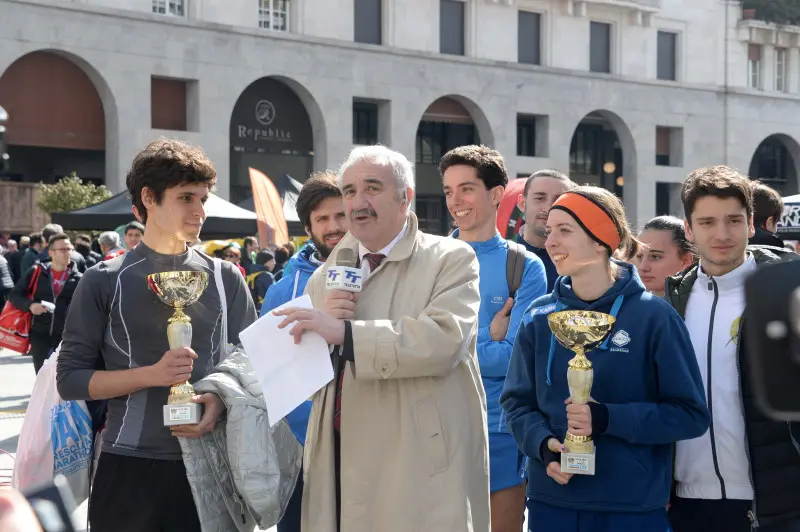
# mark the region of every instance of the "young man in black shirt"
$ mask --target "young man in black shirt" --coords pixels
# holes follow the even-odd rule
[[[225,407],[217,396],[209,393],[193,398],[205,407],[199,424],[168,428],[163,425],[162,406],[167,403],[170,387],[178,382],[202,380],[221,359],[221,346],[238,342],[238,334],[257,318],[244,278],[230,263],[222,261],[217,267],[221,268],[222,290],[216,285],[214,259],[187,246],[197,240],[206,217],[204,205],[216,180],[215,168],[200,149],[172,140],[160,140],[152,143],[136,156],[126,180],[136,214],[146,224],[143,239],[136,248],[87,271],[77,288],[67,320],[58,362],[57,378],[60,395],[67,400],[108,400],[108,420],[102,435],[102,450],[90,499],[89,519],[92,532],[169,530],[177,532],[201,530],[176,436],[196,438],[212,429]],[[208,287],[197,302],[185,309],[194,329],[191,348],[169,349],[166,328],[173,311],[148,289],[146,278],[151,273],[187,270],[207,272]],[[227,310],[228,338],[222,339],[223,304]]]

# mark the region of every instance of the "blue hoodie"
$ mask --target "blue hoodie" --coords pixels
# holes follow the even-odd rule
[[[291,267],[291,273],[283,276],[278,282],[271,285],[267,291],[261,309],[261,317],[281,305],[295,298],[303,295],[307,283],[312,274],[322,263],[315,258],[316,249],[310,242],[288,261],[287,268]],[[308,400],[287,415],[287,420],[292,431],[301,445],[304,445],[311,409],[312,401]]]
[[[468,242],[475,252],[479,262],[480,270],[479,288],[481,299],[478,321],[477,354],[482,379],[487,399],[488,433],[508,433],[499,401],[508,369],[514,342],[523,314],[533,301],[546,293],[546,279],[544,267],[540,259],[529,253],[523,273],[522,281],[516,295],[506,336],[502,341],[492,341],[490,333],[490,325],[494,317],[501,309],[509,297],[506,269],[508,242],[497,233],[492,239],[484,242]],[[452,236],[457,237],[459,233],[457,229]]]
[[[674,441],[699,437],[709,428],[710,416],[706,405],[703,385],[690,338],[683,321],[669,304],[647,292],[633,266],[615,261],[621,271],[616,283],[598,300],[588,303],[578,298],[572,290],[570,277],[560,277],[552,293],[535,301],[526,313],[515,343],[508,375],[500,401],[507,414],[509,427],[519,447],[529,459],[527,497],[543,503],[576,510],[627,512],[643,512],[664,507],[669,499]],[[595,369],[592,398],[607,408],[607,426],[604,432],[592,435],[596,445],[596,475],[576,475],[563,487],[546,475],[541,452],[543,442],[553,437],[563,442],[567,427],[565,401],[570,395],[566,377],[568,362],[575,354],[556,342],[549,328],[547,317],[549,313],[566,309],[596,310],[616,316],[616,323],[603,344],[587,354]]]

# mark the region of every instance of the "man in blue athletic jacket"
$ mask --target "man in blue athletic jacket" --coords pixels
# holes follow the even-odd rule
[[[291,274],[285,275],[268,289],[261,308],[262,316],[279,306],[303,294],[307,282],[315,270],[326,261],[330,253],[349,229],[349,224],[344,211],[342,196],[336,175],[327,173],[317,173],[305,182],[298,196],[296,207],[298,216],[310,238],[310,242],[295,256],[290,259]],[[300,515],[303,487],[301,474],[298,478],[298,484],[284,515],[278,525],[278,532],[300,532]],[[304,445],[312,401],[308,400],[287,416],[287,421],[301,445]]]
[[[553,169],[544,169],[536,172],[527,178],[523,191],[518,200],[518,206],[524,214],[525,223],[515,241],[523,245],[527,250],[541,259],[544,265],[548,281],[547,293],[551,293],[558,275],[555,266],[545,248],[545,243],[547,236],[545,228],[549,211],[555,201],[564,193],[576,186],[567,175]]]
[[[486,391],[490,454],[490,479],[492,532],[519,532],[522,528],[525,500],[525,481],[523,458],[505,424],[499,402],[499,397],[504,385],[515,337],[525,310],[534,300],[546,293],[547,283],[544,266],[538,257],[521,249],[525,259],[522,279],[516,294],[511,294],[506,269],[510,246],[519,246],[503,239],[496,228],[497,210],[508,182],[507,170],[501,153],[483,146],[463,146],[447,152],[439,162],[448,209],[459,227],[454,236],[470,244],[475,251],[480,265],[480,286],[481,304],[479,314],[477,352],[483,384]]]

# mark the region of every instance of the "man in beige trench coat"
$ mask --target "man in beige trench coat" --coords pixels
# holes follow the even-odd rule
[[[335,348],[333,360],[337,377],[315,396],[305,446],[305,485],[302,508],[302,532],[489,532],[490,522],[486,402],[476,358],[477,313],[479,308],[478,263],[472,248],[459,240],[429,235],[419,231],[416,217],[408,208],[415,191],[412,164],[401,154],[381,146],[355,147],[338,173],[352,230],[311,278],[306,289],[316,310],[289,309],[278,313],[287,317],[284,321],[298,340],[306,330],[318,331]],[[344,247],[352,250],[369,277],[359,295],[325,289],[325,273]]]

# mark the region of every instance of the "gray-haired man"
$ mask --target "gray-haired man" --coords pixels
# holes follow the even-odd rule
[[[105,260],[109,260],[122,255],[125,253],[125,249],[121,247],[119,234],[113,231],[108,231],[101,234],[98,238],[98,242]]]

